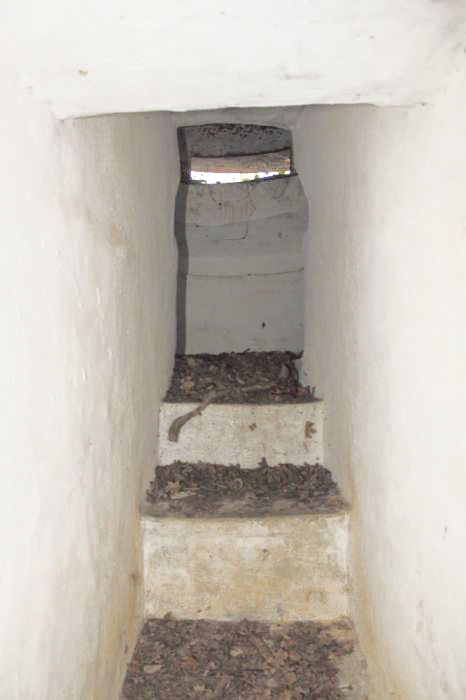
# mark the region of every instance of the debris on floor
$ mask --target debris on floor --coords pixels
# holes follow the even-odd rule
[[[270,467],[264,461],[257,469],[243,469],[238,466],[225,466],[199,462],[195,464],[176,462],[167,466],[158,466],[148,491],[146,501],[149,505],[147,513],[154,516],[175,515],[190,517],[201,516],[236,516],[294,514],[314,512],[333,512],[346,506],[330,473],[330,471],[318,464],[298,466],[287,464]]]
[[[299,402],[316,400],[313,389],[301,386],[294,361],[300,356],[288,351],[256,352],[233,353],[188,355],[177,355],[171,385],[164,400],[170,402],[202,402],[209,393],[215,392],[213,403],[250,403]]]
[[[350,621],[344,620],[328,625],[311,622],[299,622],[277,625],[245,620],[239,622],[195,621],[177,620],[168,614],[164,619],[151,619],[145,623],[127,673],[122,700],[255,700],[343,700],[357,697],[347,679],[342,678],[340,671],[341,661],[353,653],[354,635]]]

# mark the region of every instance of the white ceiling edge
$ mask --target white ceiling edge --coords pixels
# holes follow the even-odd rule
[[[266,0],[204,0],[200,3],[187,0],[34,0],[5,0],[0,7],[0,49],[31,94],[48,102],[56,117],[63,118],[126,112],[207,110],[240,107],[268,107],[317,104],[368,103],[377,105],[406,106],[427,101],[465,47],[466,3],[462,0]]]

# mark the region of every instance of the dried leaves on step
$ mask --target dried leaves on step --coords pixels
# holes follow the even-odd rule
[[[144,626],[133,658],[129,666],[123,693],[124,700],[188,700],[196,698],[200,700],[343,700],[344,696],[339,687],[338,670],[338,659],[353,650],[353,633],[351,625],[345,620],[330,626],[309,622],[275,625],[245,620],[240,622],[182,621],[167,616],[161,620],[149,620]]]
[[[269,467],[264,460],[257,469],[242,469],[238,466],[215,465],[201,462],[194,464],[179,462],[166,466],[158,466],[153,480],[147,493],[148,512],[153,515],[216,516],[274,515],[289,513],[324,512],[335,511],[345,506],[329,470],[317,464],[299,466],[288,464]]]
[[[166,397],[167,402],[202,402],[210,392],[216,392],[211,401],[219,403],[263,403],[309,401],[315,400],[314,392],[308,387],[304,387],[300,384],[295,363],[299,356],[291,352],[280,351],[264,352],[246,352],[238,353],[180,355],[176,356],[172,381]]]

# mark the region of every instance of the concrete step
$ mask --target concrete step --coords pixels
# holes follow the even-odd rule
[[[197,407],[199,403],[163,403],[160,410],[158,463],[164,465],[180,460],[190,462],[202,461],[220,464],[239,464],[244,468],[255,468],[264,457],[269,465],[277,465],[282,463],[303,464],[323,463],[323,404],[320,400],[307,402],[260,404],[210,404],[201,415],[190,420],[182,429],[177,442],[169,442],[168,437],[169,427],[175,418]]]
[[[346,509],[331,513],[305,514],[299,515],[233,518],[201,518],[143,516],[145,605],[145,616],[160,617],[170,612],[179,618],[194,619],[239,620],[243,618],[272,621],[315,620],[329,620],[348,615],[348,601],[347,552],[350,514]]]
[[[269,621],[328,620],[347,615],[348,602],[347,557],[349,512],[329,471],[319,465],[310,467],[287,465],[276,467],[263,466],[254,470],[208,464],[176,463],[158,467],[147,496],[143,519],[146,616],[160,617],[169,612],[180,618],[197,619],[237,620],[244,618]]]
[[[351,622],[344,619],[335,624],[325,625],[313,623],[277,624],[272,625],[244,620],[235,623],[225,622],[178,620],[170,616],[163,619],[150,619],[146,621],[130,664],[121,697],[122,700],[145,700],[149,698],[197,698],[235,700],[256,700],[260,698],[323,698],[330,700],[367,700],[367,673],[365,661],[360,653]]]

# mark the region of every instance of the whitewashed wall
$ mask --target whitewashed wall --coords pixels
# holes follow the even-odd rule
[[[408,109],[357,107],[310,108],[303,116],[294,137],[297,165],[310,201],[311,218],[307,268],[305,370],[325,398],[328,413],[327,462],[353,502],[353,578],[355,586],[355,614],[370,663],[374,700],[463,700],[466,696],[466,627],[464,621],[466,581],[465,537],[466,449],[465,411],[466,383],[465,357],[466,339],[466,144],[464,133],[466,70],[454,71],[432,105]]]
[[[298,177],[289,177],[259,182],[218,185],[181,185],[178,194],[176,232],[180,253],[178,296],[178,350],[191,353],[254,350],[303,350],[303,236],[307,229],[308,213],[307,201]]]
[[[178,177],[176,135],[167,116],[108,117],[68,123],[55,122],[47,108],[18,86],[13,75],[2,66],[0,102],[0,393],[1,397],[0,438],[1,483],[0,496],[0,697],[5,700],[114,700],[118,695],[120,681],[134,638],[140,611],[138,596],[142,581],[139,554],[139,502],[143,480],[153,463],[159,398],[164,391],[174,348],[175,246],[173,236],[173,209]]]

